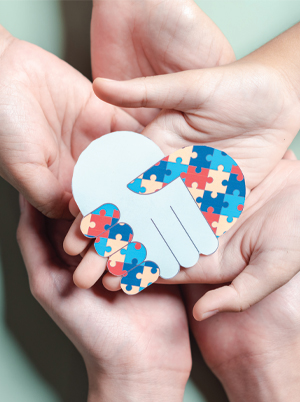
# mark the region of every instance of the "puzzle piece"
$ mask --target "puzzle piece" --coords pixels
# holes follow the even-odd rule
[[[136,294],[144,289],[149,286],[157,280],[160,272],[158,266],[154,262],[150,261],[146,261],[133,269],[133,270],[129,271],[127,275],[122,278],[121,283],[121,287],[125,293],[130,294]]]
[[[214,233],[218,236],[216,232],[217,232],[217,226],[220,219],[220,215],[214,213],[214,209],[213,207],[209,207],[208,209],[207,207],[207,212],[204,211],[202,212],[206,220],[212,229]]]
[[[131,227],[128,224],[124,223],[120,223],[112,227],[107,231],[100,236],[104,237],[108,237],[109,239],[113,239],[120,238],[120,240],[130,242],[132,239],[133,235],[133,231]]]
[[[125,274],[129,271],[134,268],[145,260],[146,256],[146,250],[142,243],[134,242],[129,244],[114,254],[110,256],[107,262],[107,267],[110,272],[115,275],[121,275]]]
[[[147,254],[146,249],[142,243],[138,242],[132,242],[126,247],[125,247],[121,250],[120,251],[121,255],[125,257],[124,262],[129,264],[132,263],[133,259],[137,259],[138,263],[137,265],[144,261],[146,257]]]
[[[188,169],[189,166],[187,164],[183,164],[182,162],[182,158],[178,157],[175,162],[168,161],[167,164],[167,170],[171,172],[170,174],[164,176],[164,183],[170,183],[179,177],[183,173],[187,173]]]
[[[185,147],[178,150],[174,152],[168,156],[168,161],[177,163],[176,162],[179,157],[181,160],[181,164],[185,165],[189,165],[190,163],[191,158],[196,158],[198,153],[193,150],[194,147],[192,146],[188,146],[190,147]]]
[[[142,194],[146,192],[146,188],[142,186],[142,179],[138,177],[130,183],[128,184],[128,188],[132,191],[139,194]]]
[[[151,175],[149,180],[147,179],[142,179],[142,184],[141,184],[145,190],[144,194],[150,194],[157,191],[163,187],[163,183],[158,181],[156,181],[156,177],[153,173],[153,175]]]
[[[237,179],[238,181],[242,181],[244,178],[243,174],[241,170],[238,165],[233,165],[231,170],[231,174],[236,174],[238,175]]]
[[[245,182],[243,179],[242,181],[238,179],[238,174],[235,174],[231,173],[227,183],[227,188],[226,193],[229,194],[233,195],[234,191],[237,190],[238,190],[240,198],[241,197],[245,197],[246,191]]]
[[[209,169],[203,168],[201,170],[198,174],[196,171],[196,167],[194,166],[189,166],[188,169],[187,173],[183,173],[180,175],[184,183],[188,188],[192,187],[193,183],[197,183],[197,188],[199,189],[203,189],[203,191],[206,187],[207,183],[211,183],[213,182],[213,178],[209,178],[208,176],[209,172]]]
[[[115,205],[111,204],[104,204],[83,218],[80,225],[80,228],[83,234],[87,237],[92,238],[96,237],[113,226],[117,223],[120,217],[120,211]]]
[[[224,152],[221,151],[215,148],[213,154],[211,154],[207,155],[206,159],[210,162],[210,169],[217,170],[218,170],[218,166],[222,165],[223,167],[223,171],[226,172],[230,173],[232,168],[232,166],[237,166],[236,162],[228,155]]]
[[[221,211],[221,215],[224,215],[228,217],[228,221],[231,222],[233,218],[238,218],[240,215],[243,209],[244,203],[244,197],[240,197],[239,195],[239,191],[238,190],[234,190],[233,195],[227,194],[225,194],[223,207],[222,207]]]
[[[202,202],[198,203],[197,201],[197,198],[202,200],[204,192],[204,190],[202,189],[198,189],[198,185],[195,181],[190,188],[189,186],[188,189],[193,198],[197,204],[200,209],[201,203]]]
[[[141,273],[141,271],[136,274],[137,279],[141,279],[140,286],[140,287],[145,288],[149,286],[155,282],[158,279],[159,275],[159,269],[157,265],[151,261],[146,261],[145,263],[141,264],[141,268],[143,265],[143,269]]]
[[[212,197],[212,192],[206,191],[204,191],[203,197],[198,197],[196,200],[197,203],[201,203],[201,204],[200,208],[201,212],[207,212],[209,207],[213,207],[215,215],[216,214],[221,214],[221,212],[223,205],[225,194],[219,193],[218,193],[217,197]]]
[[[157,176],[156,177],[155,181],[162,182],[163,184],[165,176],[171,174],[171,173],[167,168],[167,162],[164,157],[164,159],[163,159],[155,165],[150,168],[143,173],[139,178],[149,180],[151,180],[151,176],[153,175]]]
[[[212,222],[212,227],[217,237],[221,236],[222,235],[232,227],[237,220],[237,218],[232,218],[232,222],[228,222],[228,217],[224,215],[220,215],[219,220],[218,222]]]
[[[108,257],[117,251],[126,246],[130,243],[133,237],[133,232],[130,226],[124,223],[119,223],[103,233],[97,237],[94,244],[96,252],[101,256]],[[106,239],[106,243],[104,240],[101,239]]]
[[[205,146],[193,146],[193,153],[195,152],[197,155],[197,157],[191,157],[190,162],[190,166],[194,166],[196,167],[195,171],[200,174],[201,169],[204,168],[209,169],[211,165],[211,163],[209,159],[207,159],[208,157],[213,155],[214,151],[214,148],[209,147]]]
[[[111,249],[105,253],[104,256],[104,257],[108,257],[112,254],[116,252],[122,248],[128,245],[128,241],[124,240],[122,240],[122,236],[123,235],[119,234],[114,238],[108,238],[107,243],[107,247],[109,247]],[[130,239],[129,241],[131,241]],[[132,237],[131,238],[132,240]]]
[[[101,237],[97,237],[94,243],[94,247],[98,255],[103,256],[103,257],[110,253],[111,249],[112,248],[107,245],[108,239],[108,238]]]
[[[218,193],[223,193],[223,194],[227,193],[227,181],[230,177],[230,173],[226,172],[223,171],[223,166],[219,164],[218,169],[219,170],[214,170],[210,169],[208,174],[208,178],[212,178],[213,179],[209,182],[208,180],[205,186],[205,191],[211,191],[213,196],[211,197],[216,198]]]
[[[124,264],[123,262],[113,261],[109,259],[107,263],[107,267],[110,273],[116,276],[122,276],[128,273],[126,271],[124,268]]]

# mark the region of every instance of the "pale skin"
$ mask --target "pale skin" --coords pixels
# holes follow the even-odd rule
[[[120,80],[171,73],[197,68],[206,68],[229,63],[235,60],[234,52],[225,37],[219,29],[202,11],[192,0],[113,0],[94,0],[91,25],[91,56],[93,77],[102,77]],[[157,113],[157,110],[141,109],[130,109],[129,112],[137,118],[144,125],[150,122]]]
[[[255,401],[259,402],[272,401],[279,402],[288,401],[295,402],[299,400],[300,345],[299,288],[300,278],[298,273],[294,278],[260,302],[245,311],[238,314],[230,313],[223,313],[201,322],[197,322],[191,317],[190,324],[193,333],[207,363],[210,368],[223,384],[228,397],[231,402],[250,402]],[[187,285],[186,293],[187,307],[190,311],[193,305],[209,287],[196,285]]]
[[[141,297],[129,300],[125,295],[107,293],[99,283],[92,290],[83,290],[72,287],[72,274],[80,259],[70,259],[65,256],[60,245],[68,224],[64,221],[51,221],[43,217],[21,198],[22,215],[18,235],[20,245],[28,271],[31,290],[36,298],[74,343],[85,359],[89,377],[89,402],[96,400],[145,400],[145,395],[152,399],[155,391],[159,400],[182,401],[183,391],[190,371],[191,361],[184,307],[175,287],[153,289]],[[0,132],[1,148],[5,153],[0,151],[0,171],[2,176],[23,193],[30,202],[49,217],[69,217],[67,207],[71,195],[70,190],[72,170],[76,159],[83,149],[94,139],[105,133],[122,129],[140,132],[142,119],[150,120],[158,111],[136,113],[138,121],[120,109],[101,102],[93,93],[91,83],[71,67],[54,56],[37,47],[13,38],[8,32],[1,28],[0,36],[1,72],[0,84],[11,91],[2,92],[0,111],[3,133]],[[180,14],[181,33],[191,27],[191,21],[199,49],[184,67],[170,58],[170,67],[177,71],[183,68],[192,68],[197,61],[197,67],[206,67],[232,61],[234,56],[230,45],[215,25],[201,12],[202,27],[206,26],[206,34],[201,36],[192,12],[201,13],[190,0],[183,3],[186,13]],[[170,8],[164,16],[164,22],[178,20],[177,8]],[[165,61],[165,54],[154,50],[147,57],[155,55],[156,61]],[[157,43],[168,44],[168,36],[164,40],[162,31],[161,42],[148,38],[153,47]],[[181,44],[182,34],[176,42],[174,49],[186,46]],[[121,56],[133,63],[132,52]],[[138,59],[144,53],[141,47],[134,56]],[[120,38],[125,34],[120,27],[118,34]],[[132,353],[132,349],[140,351],[138,357]],[[138,70],[134,76],[141,76],[144,72]],[[132,12],[138,3],[131,2]],[[146,25],[140,24],[139,35]],[[7,105],[15,112],[10,114]],[[150,381],[145,381],[145,371]],[[109,43],[110,38],[106,37],[104,42]],[[125,18],[131,18],[129,12]],[[22,124],[18,125],[21,116]],[[153,309],[149,311],[150,303]]]
[[[178,287],[170,286],[155,288],[133,299],[120,292],[112,293],[104,289],[100,282],[90,290],[84,290],[74,287],[72,274],[78,263],[78,258],[70,257],[63,252],[62,241],[70,225],[66,220],[49,220],[36,210],[21,196],[20,200],[21,214],[17,237],[28,272],[30,287],[34,296],[62,330],[70,339],[82,355],[86,365],[89,381],[89,389],[88,402],[102,401],[152,401],[154,397],[162,401],[182,401],[184,389],[190,373],[191,363],[187,319]]]
[[[32,44],[16,39],[0,26],[0,175],[22,193],[37,208],[44,214],[50,217],[69,217],[68,204],[71,197],[71,179],[74,165],[79,155],[92,140],[106,133],[126,127],[131,130],[142,131],[142,126],[134,118],[122,110],[101,101],[94,95],[91,82],[70,66],[55,56]]]
[[[299,162],[283,162],[283,166],[276,167],[300,127],[299,103],[296,69],[286,58],[297,41],[300,28],[298,24],[262,48],[240,61],[224,66],[211,69],[197,70],[121,82],[96,79],[94,85],[95,93],[104,100],[122,107],[159,107],[164,109],[151,124],[146,127],[143,133],[156,142],[166,154],[184,146],[204,143],[226,151],[237,161],[244,173],[249,194],[244,212],[238,222],[228,233],[221,238],[218,251],[210,257],[200,257],[198,264],[188,270],[183,270],[173,279],[173,283],[216,283],[233,282],[229,285],[207,293],[195,306],[194,315],[199,321],[221,311],[241,311],[254,304],[285,283],[299,271],[299,255],[298,248],[299,234],[294,222],[300,219],[295,207],[281,213],[284,203],[293,198],[297,206]],[[74,275],[75,283],[83,287],[90,287],[105,270],[105,258],[100,261],[92,247],[86,256],[87,264],[83,260]],[[79,237],[79,216],[65,241],[66,251],[72,254],[84,253],[89,241]],[[119,279],[108,274],[102,279],[105,286],[112,290],[119,289]],[[94,271],[84,275],[93,260]],[[272,175],[279,170],[277,183]],[[282,234],[288,225],[288,237]],[[275,50],[279,55],[272,55]]]
[[[259,372],[264,374],[264,378],[270,380],[269,384],[274,385],[272,378],[276,379],[272,370],[268,373],[261,370],[265,362],[262,358],[254,362],[252,358],[243,360],[248,371],[242,371],[239,360],[235,358],[243,348],[249,346],[251,352],[244,355],[255,353],[255,348],[258,343],[261,334],[265,334],[266,343],[263,345],[265,352],[268,345],[268,335],[270,340],[272,340],[272,336],[278,329],[278,324],[282,323],[282,336],[273,339],[274,343],[274,350],[281,351],[282,343],[286,334],[286,329],[293,329],[293,339],[297,340],[297,316],[292,314],[296,312],[298,304],[297,297],[298,286],[293,287],[288,285],[295,282],[296,277],[290,283],[255,306],[242,313],[237,316],[229,313],[216,316],[199,324],[199,331],[194,329],[195,336],[198,340],[200,347],[208,349],[206,356],[205,356],[210,366],[220,378],[228,393],[231,401],[235,401],[248,400],[264,401],[268,398],[262,399],[259,392],[260,391],[258,382],[253,380],[251,369],[253,367]],[[50,268],[50,280],[47,284],[51,287],[51,283],[53,283],[53,278],[58,279],[55,283],[56,288],[59,283],[65,279],[67,284],[71,287],[71,273],[69,272],[63,274],[62,270],[56,271],[59,265],[49,257],[47,249],[53,258],[53,248],[49,249],[49,245],[45,240],[44,235],[39,228],[39,223],[43,218],[33,214],[32,219],[29,218],[30,214],[23,209],[21,224],[19,234],[21,238],[23,233],[23,253],[27,255],[26,263],[30,278],[32,291],[35,295],[42,303],[63,329],[82,352],[83,355],[92,356],[91,360],[96,362],[97,368],[99,361],[103,362],[101,343],[93,343],[94,346],[100,346],[95,361],[93,358],[96,352],[86,343],[86,339],[83,339],[76,329],[85,322],[79,322],[80,318],[73,314],[73,306],[75,306],[75,299],[67,295],[54,291],[52,300],[47,291],[48,287],[43,287],[43,281],[49,278],[47,275]],[[95,375],[91,375],[89,401],[100,400],[117,400],[119,395],[113,394],[123,387],[124,383],[117,375],[111,373],[115,370],[109,371],[109,365],[108,363],[103,375],[95,369]],[[232,347],[227,349],[225,359],[224,353],[220,353],[220,360],[216,360],[218,352],[222,352],[221,348],[224,346],[224,338],[222,335],[222,331],[229,327],[231,331],[227,333],[230,337],[244,324],[245,331],[240,334],[239,343],[233,342]],[[287,369],[296,367],[293,363],[297,356],[296,349],[294,349],[294,354],[287,354],[290,360],[285,366],[286,381],[283,386],[287,388],[294,383],[290,381],[293,373]],[[127,382],[128,388],[122,388],[128,392],[119,396],[126,400],[141,400],[141,396],[134,393],[140,390],[136,386],[132,387],[133,382],[130,380]],[[190,312],[192,306],[206,290],[202,285],[193,285],[196,291],[188,305]],[[80,296],[79,301],[88,303],[90,308],[90,302],[100,307],[100,303],[95,297],[91,297],[92,290],[83,291],[86,296]],[[226,368],[226,362],[230,362],[229,366],[232,375],[230,379],[214,368],[219,363]],[[275,300],[274,298],[279,292],[283,293],[283,289],[286,289],[284,301],[289,308],[284,311],[282,315],[275,315],[281,309],[283,298],[279,297]],[[182,395],[181,384],[185,382],[186,376],[186,370],[183,370],[184,375],[176,377],[174,382],[172,382],[172,387],[179,381],[178,395]],[[250,342],[246,335],[249,335],[249,329],[258,324],[257,338]],[[32,241],[37,241],[42,238],[43,243],[38,243],[40,252],[35,261],[36,249],[31,253]],[[205,329],[211,322],[218,323],[221,317],[224,321],[219,325],[220,331],[216,334],[216,327],[212,325],[209,329]],[[180,358],[187,362],[185,355],[189,354],[186,348],[176,345],[182,353]],[[207,335],[206,340],[206,344],[200,343],[198,335],[203,330]],[[115,297],[107,293],[101,288],[102,300],[111,297]],[[265,325],[270,314],[274,317],[273,325]],[[74,260],[69,264],[71,272],[76,266],[79,260]],[[153,386],[147,389],[147,383],[142,397],[148,394],[147,390],[151,388],[151,395],[153,395]],[[272,400],[287,400],[273,397],[281,394],[272,392]],[[179,319],[181,315],[180,309],[176,312],[171,309],[169,314],[179,314]],[[97,315],[102,312],[107,305],[101,304],[101,310],[97,310]],[[71,207],[72,213],[77,213],[76,207],[72,202]],[[242,318],[247,317],[251,314],[252,321],[246,322]],[[160,400],[169,400],[163,395],[168,395],[163,392],[160,396]],[[172,143],[165,152],[169,154],[173,148]],[[173,141],[174,147],[176,150],[176,141],[172,140],[173,132],[168,139]],[[81,289],[75,290],[73,294],[80,295]],[[25,243],[29,232],[31,242]],[[171,401],[177,400],[176,396],[171,394]],[[236,379],[241,382],[232,384],[232,379]],[[149,288],[147,292],[151,294],[156,291]],[[66,296],[70,302],[70,306],[65,303]],[[214,354],[215,360],[209,358],[209,354]],[[118,77],[114,76],[109,78],[133,78],[131,77]],[[244,385],[235,389],[233,385]],[[139,336],[138,340],[143,342],[143,337]],[[101,328],[96,328],[97,333],[101,332]],[[107,326],[107,318],[102,324]],[[210,338],[212,338],[209,349],[208,345]],[[121,301],[124,295],[118,295]],[[236,317],[240,317],[240,321],[236,321]],[[269,354],[265,353],[264,357],[267,358]],[[34,277],[40,278],[35,282]],[[184,146],[184,140],[181,145],[178,147]],[[281,363],[280,358],[278,360],[279,366]],[[97,284],[95,290],[101,285]],[[106,362],[113,361],[108,358]],[[201,66],[194,65],[197,69]],[[75,308],[80,308],[79,303]],[[111,376],[113,381],[108,381]],[[62,276],[56,276],[57,272]],[[28,254],[25,253],[28,247]],[[268,304],[266,300],[271,300]],[[63,302],[65,306],[60,306]],[[183,337],[183,332],[179,334]],[[106,371],[110,373],[108,377]],[[167,318],[173,318],[168,315]],[[101,324],[102,317],[101,315],[100,324]],[[60,312],[56,311],[61,308]],[[145,335],[144,329],[142,334]],[[186,367],[190,366],[189,362]],[[93,369],[88,372],[92,373]],[[38,257],[42,257],[40,261]],[[137,297],[144,296],[142,294]],[[293,301],[295,302],[293,309]],[[131,399],[129,395],[133,395]],[[163,307],[158,306],[158,309]]]

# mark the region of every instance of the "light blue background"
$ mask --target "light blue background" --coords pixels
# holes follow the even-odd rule
[[[77,402],[86,400],[86,374],[81,358],[73,346],[53,323],[30,295],[26,273],[15,240],[15,232],[18,220],[17,192],[0,178],[0,400],[7,402]],[[198,0],[200,6],[222,30],[229,40],[238,58],[242,57],[299,21],[300,1],[261,1],[239,0],[232,1]],[[78,30],[88,20],[91,7],[88,1],[67,1],[62,5],[56,1],[10,1],[0,1],[0,23],[17,37],[34,43],[62,57],[72,60],[72,54],[67,54],[68,31],[64,22],[65,13],[71,14],[72,18],[79,23]],[[197,381],[189,381],[186,391],[185,402],[198,402],[203,401],[222,402],[227,400],[218,381],[208,370],[194,345],[194,365],[192,375]],[[300,159],[300,139],[298,135],[292,147]],[[88,48],[82,46],[87,53]]]

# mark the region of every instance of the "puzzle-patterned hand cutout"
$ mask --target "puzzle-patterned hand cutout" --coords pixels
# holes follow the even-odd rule
[[[218,237],[230,229],[242,212],[245,198],[245,183],[243,175],[236,163],[229,155],[214,148],[196,145],[183,148],[165,157],[154,143],[142,135],[130,132],[115,132],[93,141],[81,155],[75,167],[72,184],[74,197],[84,217],[81,223],[81,232],[89,238],[95,238],[95,248],[98,254],[108,258],[107,267],[112,274],[122,276],[121,287],[126,294],[136,294],[161,277],[170,278],[176,275],[181,265],[187,268],[196,264],[200,254],[211,255],[218,247]]]

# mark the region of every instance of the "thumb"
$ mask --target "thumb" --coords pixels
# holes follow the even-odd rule
[[[240,312],[245,310],[263,299],[271,293],[289,281],[299,270],[298,264],[298,260],[291,258],[290,262],[284,259],[284,255],[270,251],[268,252],[263,252],[251,263],[234,279],[230,285],[220,287],[209,291],[202,296],[194,306],[193,313],[195,319],[201,321],[214,315],[219,312]]]
[[[117,81],[100,78],[96,78],[93,85],[94,92],[98,97],[104,101],[120,107],[131,107],[135,108],[140,107],[168,109],[173,109],[183,111],[194,108],[199,108],[211,93],[214,87],[215,78],[213,78],[212,71],[217,69],[204,69],[202,70],[192,70],[157,76],[138,78],[125,81]]]

